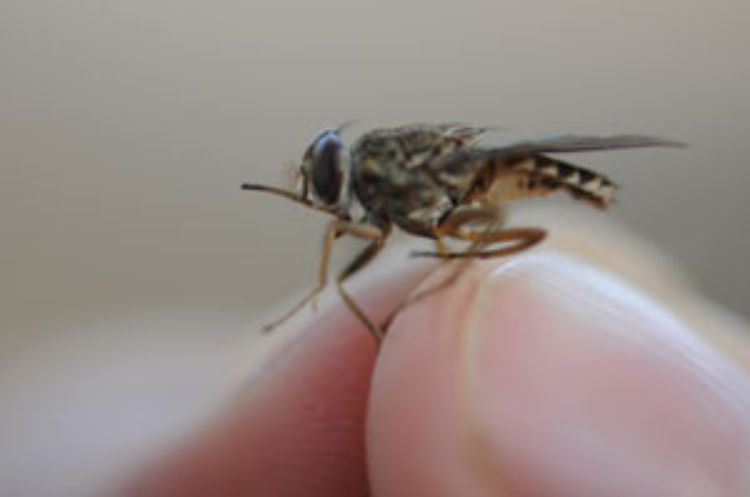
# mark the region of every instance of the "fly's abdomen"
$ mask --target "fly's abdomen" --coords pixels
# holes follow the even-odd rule
[[[496,203],[508,200],[545,196],[562,190],[566,191],[575,198],[586,201],[599,208],[607,208],[614,199],[616,185],[605,176],[565,162],[542,155],[534,155],[515,160],[490,160],[478,178],[478,187],[472,197],[481,201]]]

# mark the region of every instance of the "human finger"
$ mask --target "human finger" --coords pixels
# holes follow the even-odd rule
[[[493,261],[467,273],[451,290],[439,293],[405,311],[394,324],[381,351],[374,377],[367,432],[370,475],[375,495],[549,496],[630,495],[746,495],[750,490],[750,384],[747,373],[684,322],[639,289],[613,274],[578,259],[542,251],[505,262]]]
[[[281,497],[304,496],[348,497],[368,494],[364,444],[364,422],[371,374],[376,354],[375,342],[367,330],[333,292],[323,298],[320,313],[303,315],[269,335],[253,358],[255,372],[232,407],[209,423],[206,429],[143,471],[122,493],[129,496],[148,497],[181,497],[215,495],[244,495]],[[354,285],[356,298],[375,322],[380,322],[401,302],[424,274],[428,266],[404,260],[399,253],[400,263],[383,261],[390,270],[373,272]]]

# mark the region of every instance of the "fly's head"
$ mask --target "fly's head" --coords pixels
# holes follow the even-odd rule
[[[320,206],[345,212],[348,206],[349,196],[348,174],[345,165],[345,147],[340,135],[340,130],[335,128],[327,128],[321,131],[307,148],[303,156],[297,175],[301,196]]]

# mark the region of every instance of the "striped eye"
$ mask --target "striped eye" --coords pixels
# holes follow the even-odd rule
[[[338,201],[343,183],[343,172],[341,166],[341,157],[340,150],[344,146],[335,129],[329,129],[322,132],[312,145],[312,165],[311,178],[314,192],[318,199],[328,205],[333,205]]]

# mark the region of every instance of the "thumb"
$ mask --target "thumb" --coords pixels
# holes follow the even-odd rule
[[[376,366],[368,420],[368,460],[374,495],[550,496],[651,495],[741,496],[750,493],[750,380],[746,374],[648,296],[610,274],[569,257],[548,253],[518,257],[505,264],[492,263],[467,273],[450,290],[439,292],[403,313],[391,328]]]

